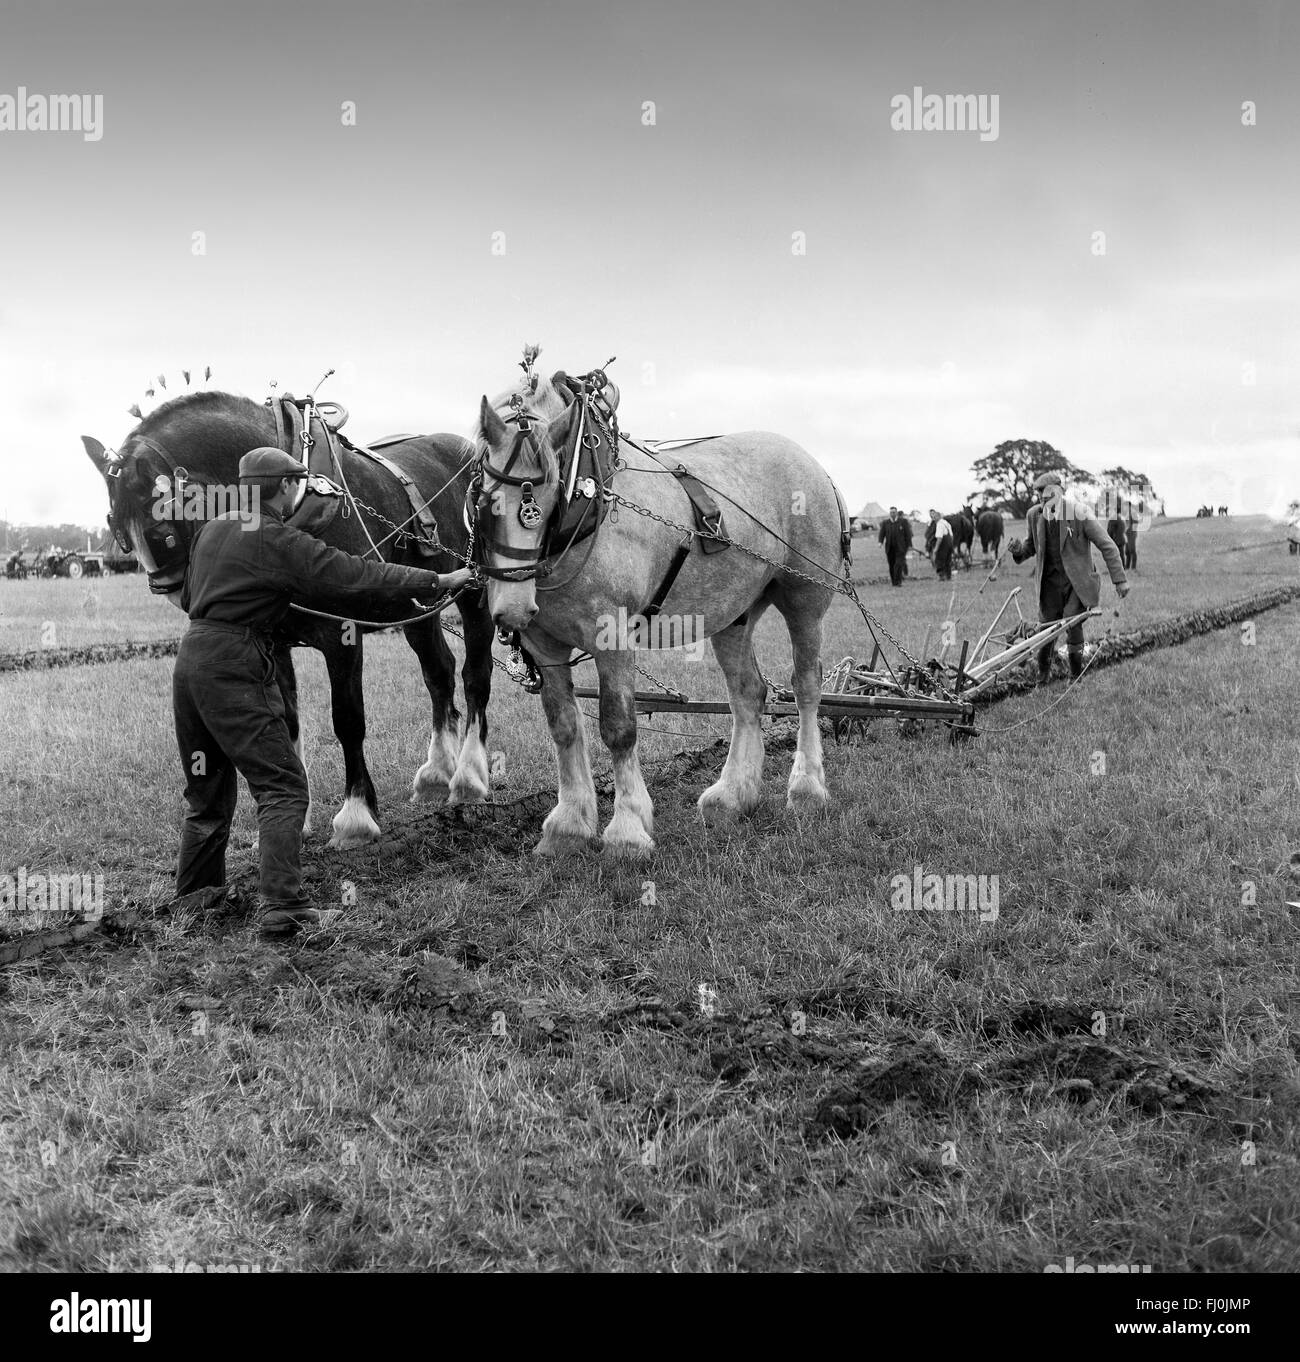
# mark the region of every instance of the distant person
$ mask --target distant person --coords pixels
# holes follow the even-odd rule
[[[1130,502],[1127,519],[1125,545],[1123,555],[1123,565],[1127,571],[1137,571],[1137,554],[1136,550],[1138,530],[1138,519]]]
[[[912,533],[910,523],[907,518],[901,516],[897,507],[890,507],[888,518],[881,523],[878,538],[885,548],[891,582],[893,586],[900,587],[906,571],[906,557],[912,545]]]
[[[1123,561],[1126,553],[1127,533],[1127,525],[1118,507],[1115,513],[1107,522],[1106,529],[1108,535],[1115,545]]]
[[[1028,510],[1026,543],[1013,539],[1008,547],[1016,564],[1036,555],[1035,588],[1042,623],[1069,618],[1097,606],[1100,599],[1100,580],[1092,559],[1091,546],[1099,548],[1120,600],[1131,590],[1118,550],[1097,519],[1086,508],[1066,498],[1059,474],[1049,472],[1038,475],[1033,486],[1040,501]],[[1071,677],[1076,680],[1083,671],[1083,626],[1081,621],[1067,631],[1067,652]],[[1039,684],[1050,679],[1052,645],[1047,643],[1037,654]]]
[[[930,530],[927,536],[927,546],[932,551],[934,567],[940,580],[945,581],[951,580],[951,567],[954,545],[954,539],[951,524],[933,508],[929,512],[931,521]]]

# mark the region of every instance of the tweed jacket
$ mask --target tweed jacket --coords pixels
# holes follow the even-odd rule
[[[1116,587],[1126,583],[1127,579],[1119,552],[1103,526],[1086,508],[1067,498],[1062,501],[1059,521],[1046,516],[1042,505],[1033,505],[1028,512],[1026,540],[1012,556],[1017,563],[1035,555],[1035,599],[1041,603],[1045,534],[1061,533],[1060,545],[1062,562],[1071,584],[1086,609],[1096,608],[1100,599],[1100,579],[1092,557],[1091,547],[1095,546],[1101,552],[1111,579]]]

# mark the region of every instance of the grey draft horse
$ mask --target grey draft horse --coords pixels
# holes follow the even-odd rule
[[[599,678],[599,731],[613,759],[616,801],[601,841],[607,853],[644,854],[653,849],[653,806],[639,767],[635,702],[636,650],[628,640],[709,638],[725,677],[733,720],[729,753],[719,780],[700,795],[697,805],[708,824],[747,814],[761,803],[764,747],[761,722],[768,690],[753,653],[753,630],[771,605],[787,622],[793,653],[792,685],[799,715],[797,749],[788,781],[787,808],[818,808],[828,803],[819,726],[822,622],[847,563],[847,510],[827,471],[792,440],[768,432],[746,432],[694,441],[664,460],[619,436],[615,414],[618,392],[599,369],[578,382],[559,371],[549,379],[531,372],[530,347],[522,384],[482,404],[477,428],[478,486],[466,506],[477,533],[476,554],[488,579],[487,606],[499,631],[515,633],[543,673],[541,697],[558,758],[558,801],[544,821],[538,855],[581,848],[597,833],[597,805],[585,734],[568,663],[575,648],[593,655]],[[693,481],[715,499],[731,546],[706,554],[707,533],[683,534],[621,505],[616,519],[603,514],[618,495],[680,526],[694,527],[696,503],[676,470],[680,458]],[[593,528],[582,543],[556,532],[586,497]],[[611,628],[613,621],[646,622],[657,614],[658,631]]]

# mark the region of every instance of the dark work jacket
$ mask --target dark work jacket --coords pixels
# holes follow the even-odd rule
[[[886,518],[881,522],[878,539],[886,545],[887,553],[893,553],[909,550],[912,545],[912,533],[910,523],[906,517],[900,516],[897,521]]]
[[[181,603],[192,619],[225,622],[267,632],[284,618],[292,601],[322,609],[354,606],[372,595],[391,596],[434,593],[440,576],[429,570],[367,560],[332,547],[284,523],[283,516],[263,505],[252,519],[243,521],[238,512],[228,512],[203,524],[194,538]]]

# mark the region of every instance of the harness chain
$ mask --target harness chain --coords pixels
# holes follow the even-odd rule
[[[876,630],[892,644],[918,674],[924,674],[927,670],[910,652],[869,610],[861,600],[852,584],[847,582],[832,585],[798,569],[777,563],[745,545],[720,534],[710,534],[682,525],[628,499],[611,489],[609,495],[612,500],[637,514],[661,523],[676,532],[700,538],[710,538],[725,543],[760,562],[833,593],[844,595],[856,605],[874,636]]]

